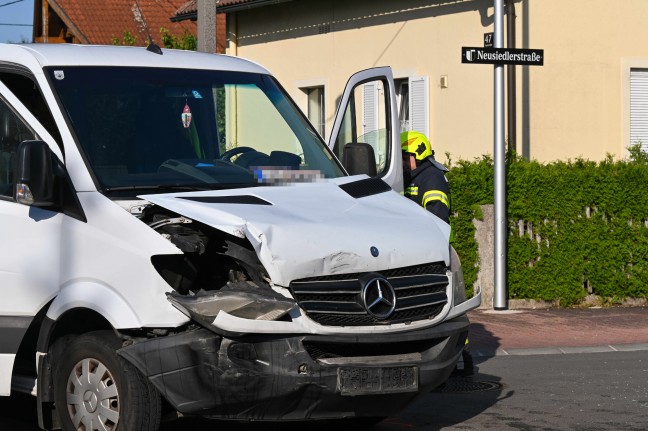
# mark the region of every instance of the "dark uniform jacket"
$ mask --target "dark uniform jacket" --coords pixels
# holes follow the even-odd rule
[[[404,195],[436,215],[449,224],[450,204],[450,194],[449,185],[444,173],[449,170],[432,158],[428,158],[421,163],[416,169],[409,174],[405,173],[405,188]]]

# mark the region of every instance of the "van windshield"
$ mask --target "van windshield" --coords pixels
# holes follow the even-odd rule
[[[107,192],[152,188],[170,188],[203,189],[237,187],[281,182],[312,181],[344,175],[342,168],[314,129],[272,77],[260,74],[210,70],[116,67],[51,67],[46,70],[58,96],[82,152],[100,190]]]

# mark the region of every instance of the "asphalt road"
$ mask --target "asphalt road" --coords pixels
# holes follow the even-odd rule
[[[469,379],[453,378],[443,387],[421,397],[400,414],[389,418],[374,427],[373,431],[464,431],[468,430],[527,431],[571,430],[578,431],[599,431],[603,430],[648,431],[648,351],[549,355],[503,356],[476,359],[477,374]],[[0,398],[0,430],[15,431],[38,431],[34,402],[31,397],[21,396],[13,399]],[[245,425],[190,419],[164,423],[160,431],[205,431],[209,430],[266,431],[270,428],[262,425]],[[292,425],[272,427],[273,431],[304,431],[304,426]],[[330,426],[308,426],[309,431],[331,430]]]
[[[450,380],[446,392],[441,389],[424,396],[396,417],[390,418],[376,427],[375,431],[452,430],[542,431],[555,430],[594,431],[648,431],[648,351],[576,354],[516,356],[496,356],[478,364],[478,374],[471,380]]]

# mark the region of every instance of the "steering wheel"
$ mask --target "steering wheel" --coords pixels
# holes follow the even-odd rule
[[[248,152],[252,151],[256,151],[254,148],[243,146],[239,147],[236,147],[226,151],[220,156],[220,159],[226,161],[231,162],[231,159],[235,156]]]

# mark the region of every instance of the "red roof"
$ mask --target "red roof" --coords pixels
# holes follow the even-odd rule
[[[113,44],[113,38],[123,39],[124,32],[127,31],[137,38],[134,44],[144,46],[148,43],[147,27],[153,40],[161,45],[160,28],[166,28],[174,36],[181,37],[185,31],[196,36],[196,22],[188,20],[177,22],[171,22],[170,18],[174,16],[185,0],[42,0],[36,0],[35,8],[39,7],[38,3],[47,1],[52,9],[81,40],[85,39],[85,43],[96,44]]]

